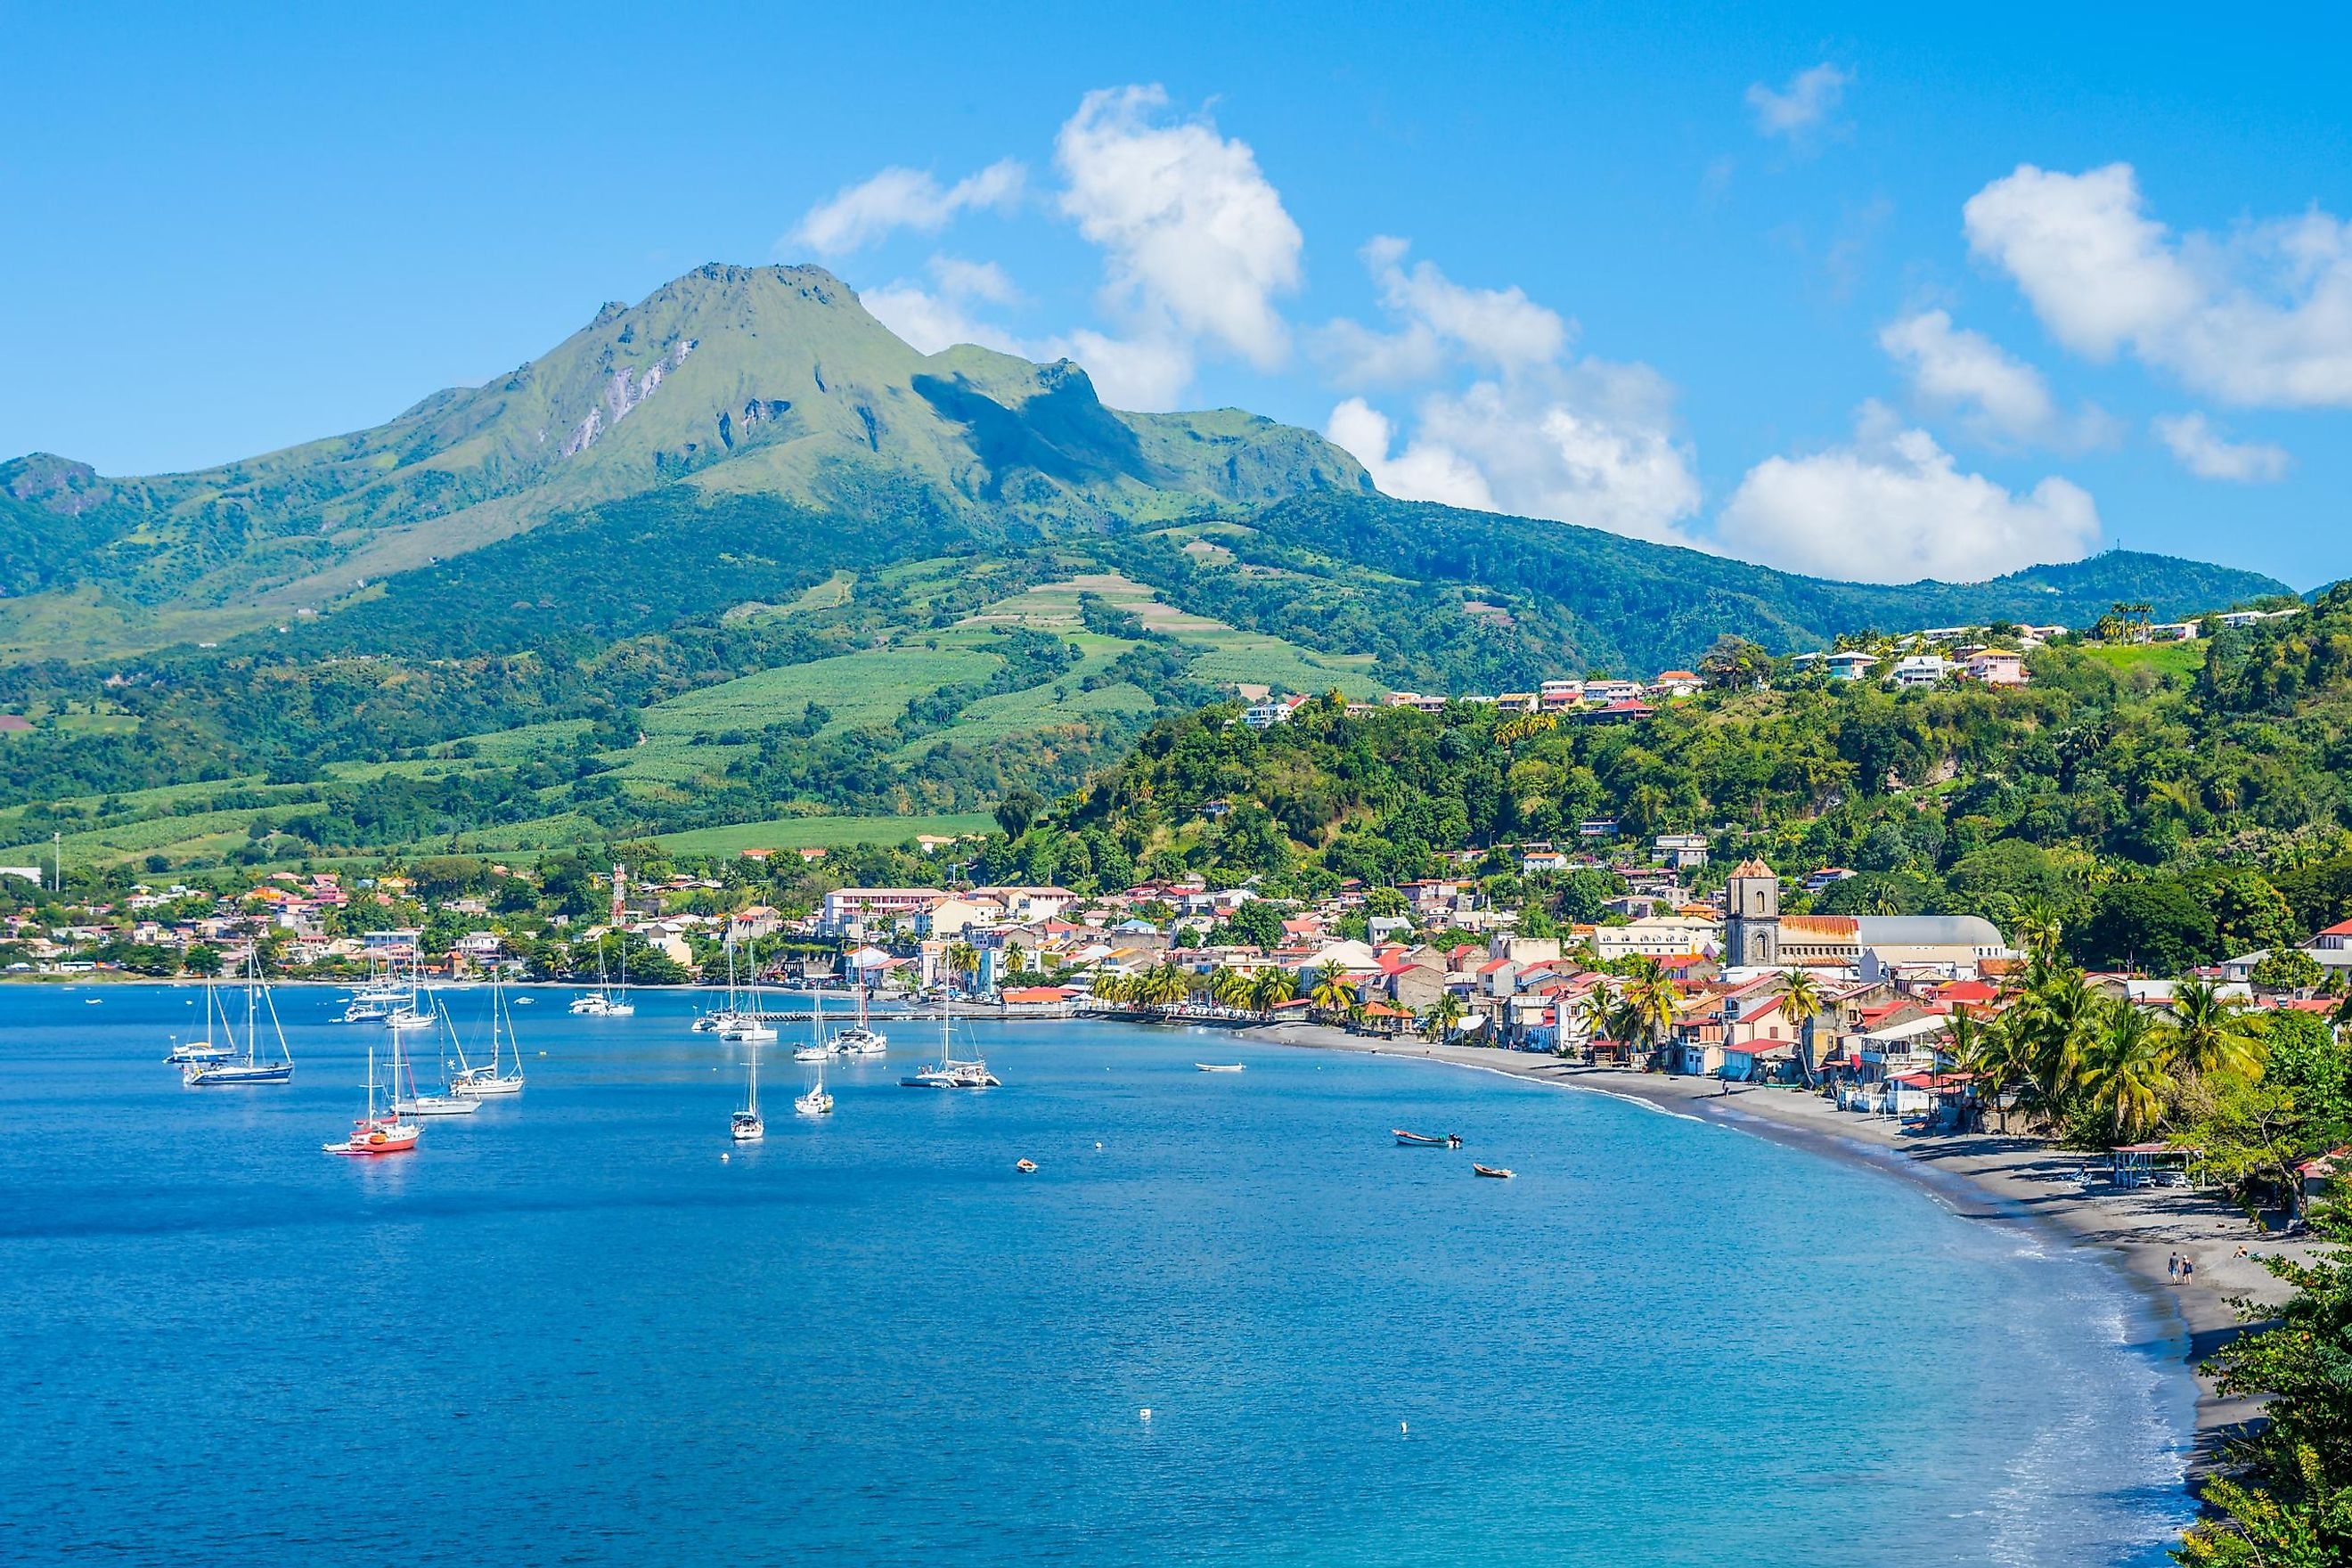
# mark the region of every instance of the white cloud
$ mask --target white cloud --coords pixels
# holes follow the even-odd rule
[[[1129,328],[1129,351],[1170,365],[1197,340],[1238,355],[1261,369],[1275,369],[1287,355],[1289,332],[1274,300],[1298,288],[1303,237],[1245,142],[1222,137],[1205,118],[1170,124],[1157,121],[1169,99],[1161,88],[1132,87],[1090,91],[1056,137],[1056,163],[1068,184],[1059,203],[1084,237],[1106,250],[1106,303]]]
[[[1009,210],[1017,204],[1027,177],[1024,164],[1006,158],[945,187],[930,173],[900,167],[887,168],[811,208],[778,247],[805,247],[824,256],[836,256],[858,250],[903,227],[927,233],[937,232],[961,213],[971,209]]]
[[[2097,542],[2100,526],[2093,497],[2063,478],[2049,477],[2021,496],[1980,475],[1961,473],[1951,457],[1924,430],[1902,427],[1890,410],[1865,404],[1853,445],[1802,458],[1771,458],[1750,470],[1723,511],[1717,536],[1730,552],[1786,569],[1846,580],[1898,583],[1930,577],[1951,581],[1981,580],[2036,563],[2079,559]]]
[[[1325,436],[1360,461],[1381,491],[1399,499],[1433,501],[1466,509],[1491,511],[1498,510],[1482,473],[1462,455],[1423,440],[1392,456],[1390,449],[1394,435],[1392,422],[1360,397],[1347,399],[1335,407],[1327,423]]]
[[[1413,430],[1402,444],[1392,422],[1359,396],[1336,407],[1326,434],[1362,461],[1378,487],[1390,495],[1562,521],[1666,542],[1691,543],[1676,526],[1697,510],[1701,495],[1690,452],[1674,435],[1672,386],[1648,366],[1567,358],[1574,325],[1517,289],[1472,289],[1454,283],[1429,261],[1404,267],[1407,241],[1381,236],[1361,251],[1391,321],[1384,330],[1337,320],[1315,333],[1316,350],[1343,389],[1429,382],[1464,366],[1478,374],[1465,387],[1426,392],[1415,405]]]
[[[1147,336],[1123,339],[1083,328],[1045,342],[1035,358],[1068,357],[1087,371],[1101,401],[1118,409],[1164,411],[1178,406],[1192,377],[1195,361],[1188,345],[1176,338]]]
[[[2298,217],[2253,224],[2226,237],[2194,233],[2179,237],[2148,216],[2132,166],[2118,163],[2076,175],[2025,165],[1982,189],[1964,205],[1965,226],[1972,249],[2012,277],[2053,335],[2074,352],[2104,361],[2125,350],[2199,390],[2233,404],[2264,406],[2352,406],[2352,226],[2315,208]]]
[[[2293,462],[2290,454],[2279,446],[2259,443],[2233,443],[2222,436],[2200,412],[2156,417],[2152,422],[2155,431],[2186,469],[2200,478],[2244,483],[2272,482],[2283,479]]]
[[[866,310],[900,338],[927,355],[958,343],[971,343],[1030,357],[1033,353],[1010,329],[975,316],[971,309],[975,303],[1004,306],[1021,303],[1022,294],[995,262],[975,262],[944,255],[930,258],[928,265],[934,285],[929,288],[905,279],[859,291]]]
[[[1933,407],[1958,411],[1980,437],[2013,444],[2039,443],[2077,448],[2108,444],[2117,434],[2114,421],[2093,405],[2071,416],[2061,412],[2040,372],[1973,330],[1956,328],[1948,311],[1929,309],[1888,323],[1880,332],[1880,346],[1904,368],[1919,397]]]
[[[1382,305],[1401,323],[1391,331],[1380,331],[1346,320],[1334,321],[1316,334],[1316,348],[1342,385],[1359,386],[1427,381],[1456,358],[1492,371],[1511,372],[1555,361],[1566,348],[1573,330],[1557,312],[1530,301],[1521,289],[1481,289],[1456,285],[1425,259],[1408,271],[1402,264],[1409,242],[1391,237],[1376,237],[1360,252],[1379,288]]]
[[[1798,72],[1782,89],[1776,90],[1759,82],[1748,88],[1745,99],[1755,113],[1759,133],[1793,138],[1824,121],[1837,108],[1844,89],[1853,79],[1851,73],[1826,62]]]
[[[1357,397],[1336,407],[1325,433],[1364,463],[1378,487],[1391,495],[1565,521],[1664,543],[1693,544],[1676,525],[1697,511],[1701,497],[1689,451],[1670,434],[1671,387],[1646,366],[1587,362],[1506,381],[1480,380],[1459,392],[1432,392],[1418,402],[1412,436],[1401,451],[1389,452],[1394,433],[1389,420]]]

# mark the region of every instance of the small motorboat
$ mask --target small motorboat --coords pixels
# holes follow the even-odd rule
[[[1015,1170],[1022,1173],[1034,1173],[1038,1168],[1037,1164],[1032,1160],[1024,1158],[1016,1162]]]
[[[1472,1168],[1475,1176],[1497,1179],[1512,1179],[1515,1175],[1515,1172],[1508,1168],[1497,1167],[1490,1167],[1474,1163]]]
[[[1411,1147],[1436,1147],[1457,1149],[1463,1147],[1459,1135],[1449,1134],[1442,1136],[1424,1135],[1401,1129],[1391,1129],[1392,1134],[1398,1145]]]
[[[1244,1071],[1245,1064],[1239,1063],[1226,1064],[1213,1064],[1195,1062],[1196,1070],[1206,1073],[1238,1073]]]

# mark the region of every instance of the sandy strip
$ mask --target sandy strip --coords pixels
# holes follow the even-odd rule
[[[2200,1363],[2241,1328],[2231,1298],[2281,1300],[2285,1289],[2247,1254],[2257,1251],[2309,1257],[2304,1244],[2276,1240],[2216,1194],[2179,1189],[2087,1190],[2076,1178],[2084,1157],[2039,1138],[1996,1133],[1929,1137],[1901,1134],[1894,1119],[1840,1111],[1820,1096],[1778,1087],[1724,1085],[1714,1079],[1579,1067],[1545,1055],[1466,1046],[1439,1046],[1409,1037],[1382,1042],[1318,1025],[1276,1025],[1240,1032],[1255,1041],[1431,1060],[1616,1096],[1669,1112],[1718,1121],[1762,1136],[1864,1163],[1928,1185],[1964,1217],[2035,1226],[2073,1245],[2094,1246],[2122,1265],[2137,1286],[2168,1301],[2186,1330],[2191,1363]],[[2200,1373],[2193,1468],[2210,1466],[2220,1446],[2259,1412],[2255,1401],[2220,1397]],[[2177,1252],[2195,1260],[2194,1283],[2183,1288],[2168,1278],[2168,1258]]]

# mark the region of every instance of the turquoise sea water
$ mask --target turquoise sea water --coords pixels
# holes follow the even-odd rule
[[[1849,1564],[2153,1563],[2189,1512],[2178,1481],[2191,1396],[2175,1330],[2095,1259],[1948,1214],[1929,1194],[1885,1175],[1622,1101],[1401,1059],[1333,1055],[1105,1024],[980,1027],[1005,1089],[969,1096],[896,1087],[934,1036],[897,1023],[890,1058],[833,1071],[838,1114],[812,1125],[789,1112],[803,1068],[767,1063],[768,1142],[730,1152],[725,1128],[741,1085],[733,1050],[685,1029],[688,998],[644,993],[634,1021],[571,1019],[555,992],[519,1013],[530,1082],[520,1100],[429,1126],[415,1154],[355,1163],[319,1152],[350,1120],[373,1027],[331,1026],[329,993],[279,993],[299,1069],[282,1089],[184,1090],[158,1058],[194,1009],[179,989],[5,987],[0,1006],[0,1561],[646,1564],[709,1563]],[[1465,1135],[1463,1153],[1393,1148],[1393,1125]],[[1510,1183],[1473,1179],[1471,1158],[1517,1169]],[[1201,1075],[1191,1062],[1240,1058],[1243,1075]],[[462,1027],[483,998],[449,994]]]

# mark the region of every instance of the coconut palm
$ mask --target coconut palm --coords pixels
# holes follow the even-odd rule
[[[1165,1015],[1171,1014],[1190,994],[1189,974],[1181,966],[1171,962],[1153,966],[1141,974],[1137,1000],[1160,1010]]]
[[[1006,972],[1010,974],[1016,974],[1024,972],[1026,964],[1026,954],[1023,947],[1017,942],[1008,943],[1004,951]]]
[[[2026,911],[2015,922],[2014,932],[2021,951],[2034,963],[2047,964],[2054,962],[2061,944],[2062,930],[2057,919],[2045,908],[2036,907]]]
[[[1577,1007],[1577,1023],[1585,1032],[1588,1054],[1592,1042],[1599,1039],[1622,1037],[1615,1033],[1619,1018],[1620,1005],[1616,998],[1605,985],[1597,985],[1581,999]]]
[[[2179,1064],[2200,1077],[2223,1072],[2249,1080],[2259,1078],[2263,1068],[2261,1045],[2236,998],[2223,994],[2216,984],[2187,979],[2177,985],[2169,1005]]]
[[[948,967],[951,974],[957,976],[969,976],[976,974],[980,966],[980,956],[978,951],[969,942],[960,939],[950,944],[947,953]]]
[[[2104,1005],[2100,1026],[2093,1038],[2081,1080],[2084,1092],[2105,1110],[2112,1132],[2118,1142],[2131,1142],[2156,1125],[2161,1114],[2166,1093],[2171,1089],[2175,1040],[2171,1027],[2126,999]]]
[[[2005,1097],[2018,1072],[2013,1036],[2001,1019],[1984,1020],[1962,1003],[1956,1005],[1948,1029],[1949,1048],[1958,1069],[1974,1077],[1980,1102],[1991,1104],[2000,1119],[2000,1129],[2005,1134],[2008,1108]]]
[[[1261,1015],[1269,1016],[1277,1005],[1291,999],[1296,990],[1295,978],[1291,973],[1276,966],[1270,965],[1260,970],[1252,977],[1251,1002]]]
[[[1132,982],[1129,976],[1116,973],[1105,973],[1097,977],[1091,988],[1091,994],[1097,1001],[1115,1005],[1127,1002],[1132,998]]]
[[[1467,1013],[1466,1005],[1459,995],[1449,990],[1441,994],[1423,1016],[1423,1022],[1424,1030],[1437,1037],[1443,1043],[1451,1044],[1456,1028]]]
[[[1349,983],[1345,970],[1336,963],[1329,963],[1307,975],[1309,983],[1308,996],[1314,1006],[1327,1013],[1341,1013],[1355,995],[1354,988]]]
[[[1228,965],[1221,964],[1214,969],[1209,977],[1207,989],[1210,999],[1219,1006],[1238,1011],[1248,1007],[1253,988],[1249,977]]]
[[[1782,972],[1780,1010],[1799,1032],[1804,1073],[1810,1083],[1813,1070],[1812,1024],[1824,1008],[1818,983],[1811,972],[1798,967]]]
[[[2053,965],[2032,978],[2005,1022],[2012,1034],[2026,1093],[2034,1111],[2045,1121],[2061,1121],[2084,1090],[2093,1044],[2105,1024],[2105,999],[2090,988],[2079,972]]]
[[[1654,959],[1639,957],[1622,990],[1622,1000],[1630,1009],[1633,1029],[1655,1052],[1671,1035],[1677,1016],[1681,994]]]

